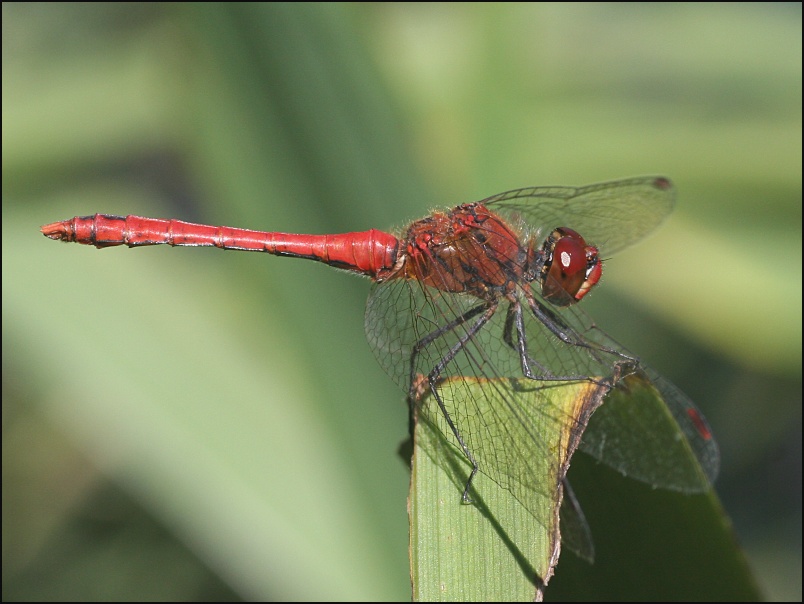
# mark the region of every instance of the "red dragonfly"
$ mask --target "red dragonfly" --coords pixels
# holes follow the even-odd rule
[[[513,190],[430,215],[413,223],[399,236],[376,230],[335,235],[300,235],[194,224],[181,221],[97,214],[49,224],[40,229],[49,238],[102,247],[125,245],[209,246],[310,259],[370,277],[374,282],[367,304],[364,329],[376,359],[417,405],[424,385],[433,395],[436,405],[421,405],[421,412],[429,417],[441,414],[450,433],[444,435],[460,449],[473,467],[462,496],[467,502],[472,480],[479,470],[515,496],[527,509],[534,497],[551,496],[533,475],[529,460],[554,455],[541,439],[532,416],[552,411],[527,408],[514,389],[494,387],[505,379],[525,379],[539,385],[553,381],[584,380],[618,386],[624,377],[636,375],[655,387],[667,407],[663,417],[649,421],[672,425],[672,444],[650,454],[652,435],[638,409],[602,405],[594,414],[598,429],[584,432],[580,448],[620,472],[658,487],[690,492],[707,490],[719,471],[719,451],[704,417],[681,391],[665,380],[599,329],[576,305],[599,283],[605,258],[633,244],[655,229],[673,208],[675,195],[672,183],[664,177],[643,177],[579,187],[538,187]],[[493,417],[484,417],[483,435],[473,426],[482,406],[472,402],[479,396],[495,401]],[[590,558],[591,541],[581,515],[581,536],[568,546]],[[565,414],[552,419],[574,428],[579,419]],[[464,401],[461,406],[447,408],[444,399]]]

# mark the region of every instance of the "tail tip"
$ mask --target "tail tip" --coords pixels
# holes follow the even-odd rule
[[[41,227],[40,230],[44,236],[54,240],[60,240],[65,241],[69,240],[70,232],[66,222],[62,221],[48,224]]]

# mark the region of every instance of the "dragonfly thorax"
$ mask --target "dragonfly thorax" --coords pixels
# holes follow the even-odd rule
[[[470,294],[482,299],[492,299],[508,294],[526,279],[526,275],[535,274],[527,268],[533,253],[523,246],[518,236],[503,220],[480,203],[459,205],[448,213],[436,213],[411,225],[405,237],[405,257],[404,278],[418,280],[427,285],[446,292]]]

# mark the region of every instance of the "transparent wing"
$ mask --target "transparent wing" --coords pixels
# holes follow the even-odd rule
[[[569,227],[581,234],[587,242],[598,247],[604,258],[639,241],[656,228],[672,211],[675,199],[675,188],[666,177],[650,176],[608,182],[579,187],[537,187],[512,190],[485,199],[481,203],[513,222],[522,224],[540,240],[555,227]]]
[[[430,374],[437,366],[444,364],[439,376],[443,398],[451,403],[448,411],[483,473],[515,495],[528,508],[530,498],[552,497],[551,488],[539,482],[544,470],[535,460],[556,458],[556,452],[542,437],[543,424],[551,422],[570,432],[585,429],[577,415],[554,403],[550,396],[532,396],[535,391],[561,387],[566,379],[587,382],[609,380],[616,385],[591,418],[579,446],[583,451],[628,476],[658,487],[690,492],[706,490],[717,475],[719,464],[718,448],[702,414],[680,390],[626,352],[576,306],[556,309],[541,300],[553,323],[580,345],[562,343],[544,323],[524,308],[527,354],[532,368],[546,379],[524,380],[520,356],[511,341],[506,342],[507,301],[503,300],[490,320],[474,333],[474,324],[487,308],[484,302],[472,296],[448,293],[411,281],[393,280],[375,285],[367,303],[366,331],[370,346],[384,369],[407,392],[413,379]],[[441,419],[438,406],[421,409],[442,430],[449,441],[458,444]],[[458,353],[445,365],[444,361],[463,339]],[[503,386],[506,380],[516,380],[516,389]],[[423,342],[420,351],[414,355],[414,347]],[[456,317],[469,317],[458,323]]]
[[[623,379],[611,393],[590,422],[581,442],[580,449],[629,477],[640,480],[656,487],[691,493],[708,490],[719,472],[719,453],[717,445],[703,416],[679,389],[650,370],[643,367],[636,373]]]
[[[686,492],[707,491],[719,472],[719,450],[704,416],[682,391],[632,354],[598,327],[578,306],[574,306],[550,310],[556,322],[567,327],[569,332],[594,349],[585,355],[580,354],[579,347],[554,340],[548,346],[553,348],[557,364],[569,371],[591,376],[600,375],[614,380],[616,387],[611,390],[604,403],[593,415],[582,438],[580,449],[625,475],[656,487]],[[528,345],[535,355],[543,354],[545,345],[536,340],[544,330],[535,317],[531,317],[528,326]],[[589,356],[601,363],[596,367],[581,361]],[[600,373],[582,373],[587,369],[600,369]]]
[[[479,471],[510,492],[541,522],[546,523],[544,510],[556,505],[556,494],[577,441],[563,440],[559,446],[549,435],[557,432],[579,438],[591,413],[610,387],[585,380],[540,381],[523,379],[519,353],[505,339],[507,303],[503,302],[481,329],[473,331],[475,323],[487,308],[486,303],[472,296],[447,293],[412,281],[392,280],[374,286],[367,304],[366,331],[370,346],[383,367],[407,393],[412,381],[429,374],[447,358],[459,342],[466,340],[457,355],[442,367],[436,388],[451,418],[478,464]],[[571,363],[557,355],[553,335],[535,319],[528,328],[533,335],[530,341],[543,343],[530,352],[541,368],[558,377],[572,370],[572,376],[597,375],[610,372],[610,361],[598,357],[594,351],[578,349]],[[419,411],[442,432],[447,441],[461,449],[432,396]],[[578,526],[572,533],[588,536],[588,527]],[[592,550],[590,543],[584,545],[583,551]],[[562,531],[571,529],[569,520]],[[469,318],[456,324],[459,317]],[[583,515],[575,516],[581,523]]]

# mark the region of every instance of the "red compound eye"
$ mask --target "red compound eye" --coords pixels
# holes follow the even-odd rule
[[[576,302],[583,298],[599,280],[602,274],[602,262],[595,247],[587,245],[583,237],[572,229],[562,227],[554,230],[545,244],[548,259],[543,270],[542,294],[547,299],[557,305],[565,306]]]

